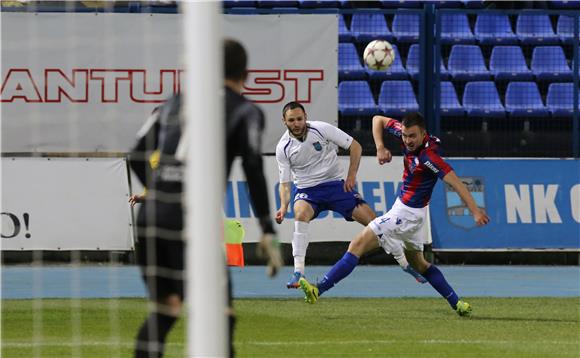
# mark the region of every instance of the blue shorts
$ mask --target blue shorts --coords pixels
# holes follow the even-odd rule
[[[317,217],[322,211],[329,210],[339,213],[348,221],[354,221],[352,214],[353,210],[358,206],[366,203],[362,198],[359,193],[355,191],[349,192],[344,192],[344,180],[336,181],[323,183],[312,187],[301,189],[295,188],[294,195],[294,203],[299,200],[305,200],[311,205],[314,210],[314,214],[313,219]]]

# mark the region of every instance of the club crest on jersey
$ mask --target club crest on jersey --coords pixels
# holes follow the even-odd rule
[[[321,146],[320,142],[316,142],[314,143],[313,144],[313,145],[316,151],[321,151],[322,149],[322,144]]]
[[[468,208],[454,189],[454,188],[447,184],[445,184],[446,210],[449,221],[454,225],[467,230],[474,228],[476,225]],[[482,177],[460,177],[459,179],[464,183],[476,202],[476,205],[481,208],[485,208],[485,185]]]

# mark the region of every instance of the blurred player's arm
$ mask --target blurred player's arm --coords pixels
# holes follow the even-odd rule
[[[463,201],[464,201],[471,212],[477,225],[479,226],[487,224],[490,220],[487,214],[482,209],[477,206],[473,197],[466,187],[457,176],[454,171],[450,171],[443,177],[443,181],[453,187]]]
[[[246,133],[245,138],[246,145],[242,153],[242,165],[248,184],[251,200],[263,232],[266,233],[274,234],[273,223],[270,214],[269,199],[266,180],[263,169],[263,160],[261,150],[261,142],[263,126],[257,118],[249,117],[245,126]]]
[[[129,165],[144,186],[147,186],[147,175],[150,165],[150,157],[158,147],[158,134],[160,126],[158,112],[154,112],[147,120],[137,134],[137,140],[136,144],[129,154]]]
[[[287,212],[288,206],[290,202],[291,192],[291,184],[289,181],[284,183],[280,183],[279,185],[280,207],[277,212],[275,219],[278,224],[282,223]]]
[[[376,152],[377,159],[380,165],[390,162],[392,159],[392,155],[390,151],[385,147],[383,137],[385,129],[389,126],[390,122],[395,120],[390,118],[378,115],[374,115],[372,122],[372,130],[373,138],[375,143],[377,154]]]
[[[353,139],[351,144],[349,148],[350,162],[347,177],[344,186],[344,190],[350,192],[355,188],[356,181],[356,177],[359,167],[362,154],[362,147],[357,141]]]

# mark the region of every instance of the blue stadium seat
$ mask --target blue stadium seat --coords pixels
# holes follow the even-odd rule
[[[226,9],[228,14],[247,15],[252,14],[256,14],[257,12],[257,8],[255,7],[232,7],[227,9]]]
[[[395,54],[395,58],[393,64],[385,71],[376,71],[366,68],[366,70],[370,79],[376,79],[380,80],[389,79],[407,79],[408,75],[407,70],[403,66],[401,56],[396,45],[391,44]]]
[[[469,25],[467,15],[463,14],[449,13],[442,14],[440,19],[441,23],[441,42],[445,44],[454,43],[475,43],[475,39]]]
[[[513,31],[508,17],[507,15],[493,14],[483,14],[478,16],[475,25],[474,31],[475,37],[481,44],[516,44],[518,41],[517,37]]]
[[[365,70],[361,64],[360,59],[354,44],[350,43],[339,43],[338,57],[338,61],[339,79],[363,79],[367,76]]]
[[[357,42],[368,42],[375,39],[382,38],[380,39],[392,40],[393,36],[387,25],[384,15],[381,13],[356,13],[352,15],[351,32]]]
[[[466,8],[471,9],[479,9],[484,7],[484,1],[482,0],[462,0],[463,3]]]
[[[551,81],[558,80],[571,80],[572,76],[572,72],[568,64],[562,47],[558,46],[539,46],[534,48],[532,55],[531,70],[538,80],[547,80]]]
[[[410,0],[381,0],[380,2],[382,7],[385,8],[417,8],[422,7],[422,3],[420,1]]]
[[[493,48],[490,60],[490,71],[496,80],[529,80],[533,79],[532,71],[528,68],[522,49],[518,46],[497,46]]]
[[[409,75],[415,80],[417,80],[419,76],[419,71],[420,59],[419,55],[420,53],[420,49],[419,44],[414,44],[410,46],[409,51],[407,57],[406,68]],[[445,67],[443,59],[441,59],[440,64],[440,79],[450,79],[449,73],[446,67]]]
[[[571,9],[576,9],[576,10],[580,9],[580,1],[568,1],[564,0],[566,1],[550,1],[550,5],[554,8],[568,9],[573,10]]]
[[[490,81],[481,81],[479,82],[470,82],[465,85],[463,97],[463,106],[469,116],[476,117],[483,117],[504,118],[506,114],[505,109],[500,100],[498,92],[494,82]]]
[[[420,110],[411,84],[409,81],[384,81],[381,86],[378,103],[379,104],[379,108],[383,114],[397,117],[401,117],[407,113]]]
[[[516,24],[516,34],[519,40],[524,44],[554,44],[559,43],[559,37],[554,33],[550,19],[548,15],[532,15],[528,14],[526,15],[519,15]]]
[[[419,38],[420,24],[420,18],[418,14],[399,13],[395,14],[392,25],[392,31],[395,38],[400,42],[418,42]]]
[[[547,110],[551,113],[552,117],[572,117],[573,113],[573,83],[551,83],[548,89],[547,100]]]
[[[424,3],[430,3],[434,4],[435,8],[446,8],[459,9],[463,7],[463,2],[461,1],[453,1],[437,0],[433,0],[431,1],[427,1]]]
[[[351,41],[353,37],[350,31],[347,27],[342,14],[338,14],[338,23],[339,41],[342,42],[347,42]]]
[[[574,35],[574,17],[570,16],[560,15],[558,19],[557,26],[557,33],[561,41],[564,42],[571,43],[573,39]],[[580,34],[579,37],[580,39]]]
[[[277,7],[297,7],[298,5],[298,1],[278,0],[259,0],[257,1],[258,7],[264,7],[268,8]]]
[[[482,80],[489,79],[490,74],[485,64],[481,49],[476,45],[454,45],[451,50],[448,63],[449,72],[454,80]]]
[[[225,8],[238,7],[253,7],[257,6],[255,1],[237,0],[224,0],[223,3]]]
[[[441,97],[440,106],[440,111],[442,116],[462,116],[466,113],[463,108],[459,102],[457,96],[455,89],[452,83],[448,81],[443,81],[445,82],[440,82],[440,99]]]
[[[541,96],[536,83],[534,82],[512,82],[508,84],[506,92],[506,110],[511,117],[531,117],[548,116],[548,109],[543,104]]]
[[[338,8],[339,6],[339,1],[325,0],[311,1],[303,0],[299,0],[300,7],[303,8]]]
[[[339,110],[343,116],[369,115],[376,114],[378,110],[368,83],[367,81],[344,81],[339,83],[338,90]]]

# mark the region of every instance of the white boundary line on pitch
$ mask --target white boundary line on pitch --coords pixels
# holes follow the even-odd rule
[[[562,341],[527,341],[529,342],[502,340],[421,340],[417,341],[411,340],[361,340],[339,341],[243,341],[234,343],[238,345],[278,346],[293,345],[349,345],[372,344],[399,344],[404,343],[432,345],[473,344],[490,344],[494,345],[517,344],[547,344],[580,345],[580,342]],[[7,348],[45,347],[62,347],[85,346],[104,346],[133,347],[133,343],[110,342],[104,341],[82,341],[77,343],[69,342],[21,342],[2,342],[2,347]],[[184,343],[179,343],[173,342],[165,345],[168,346],[184,346]]]

